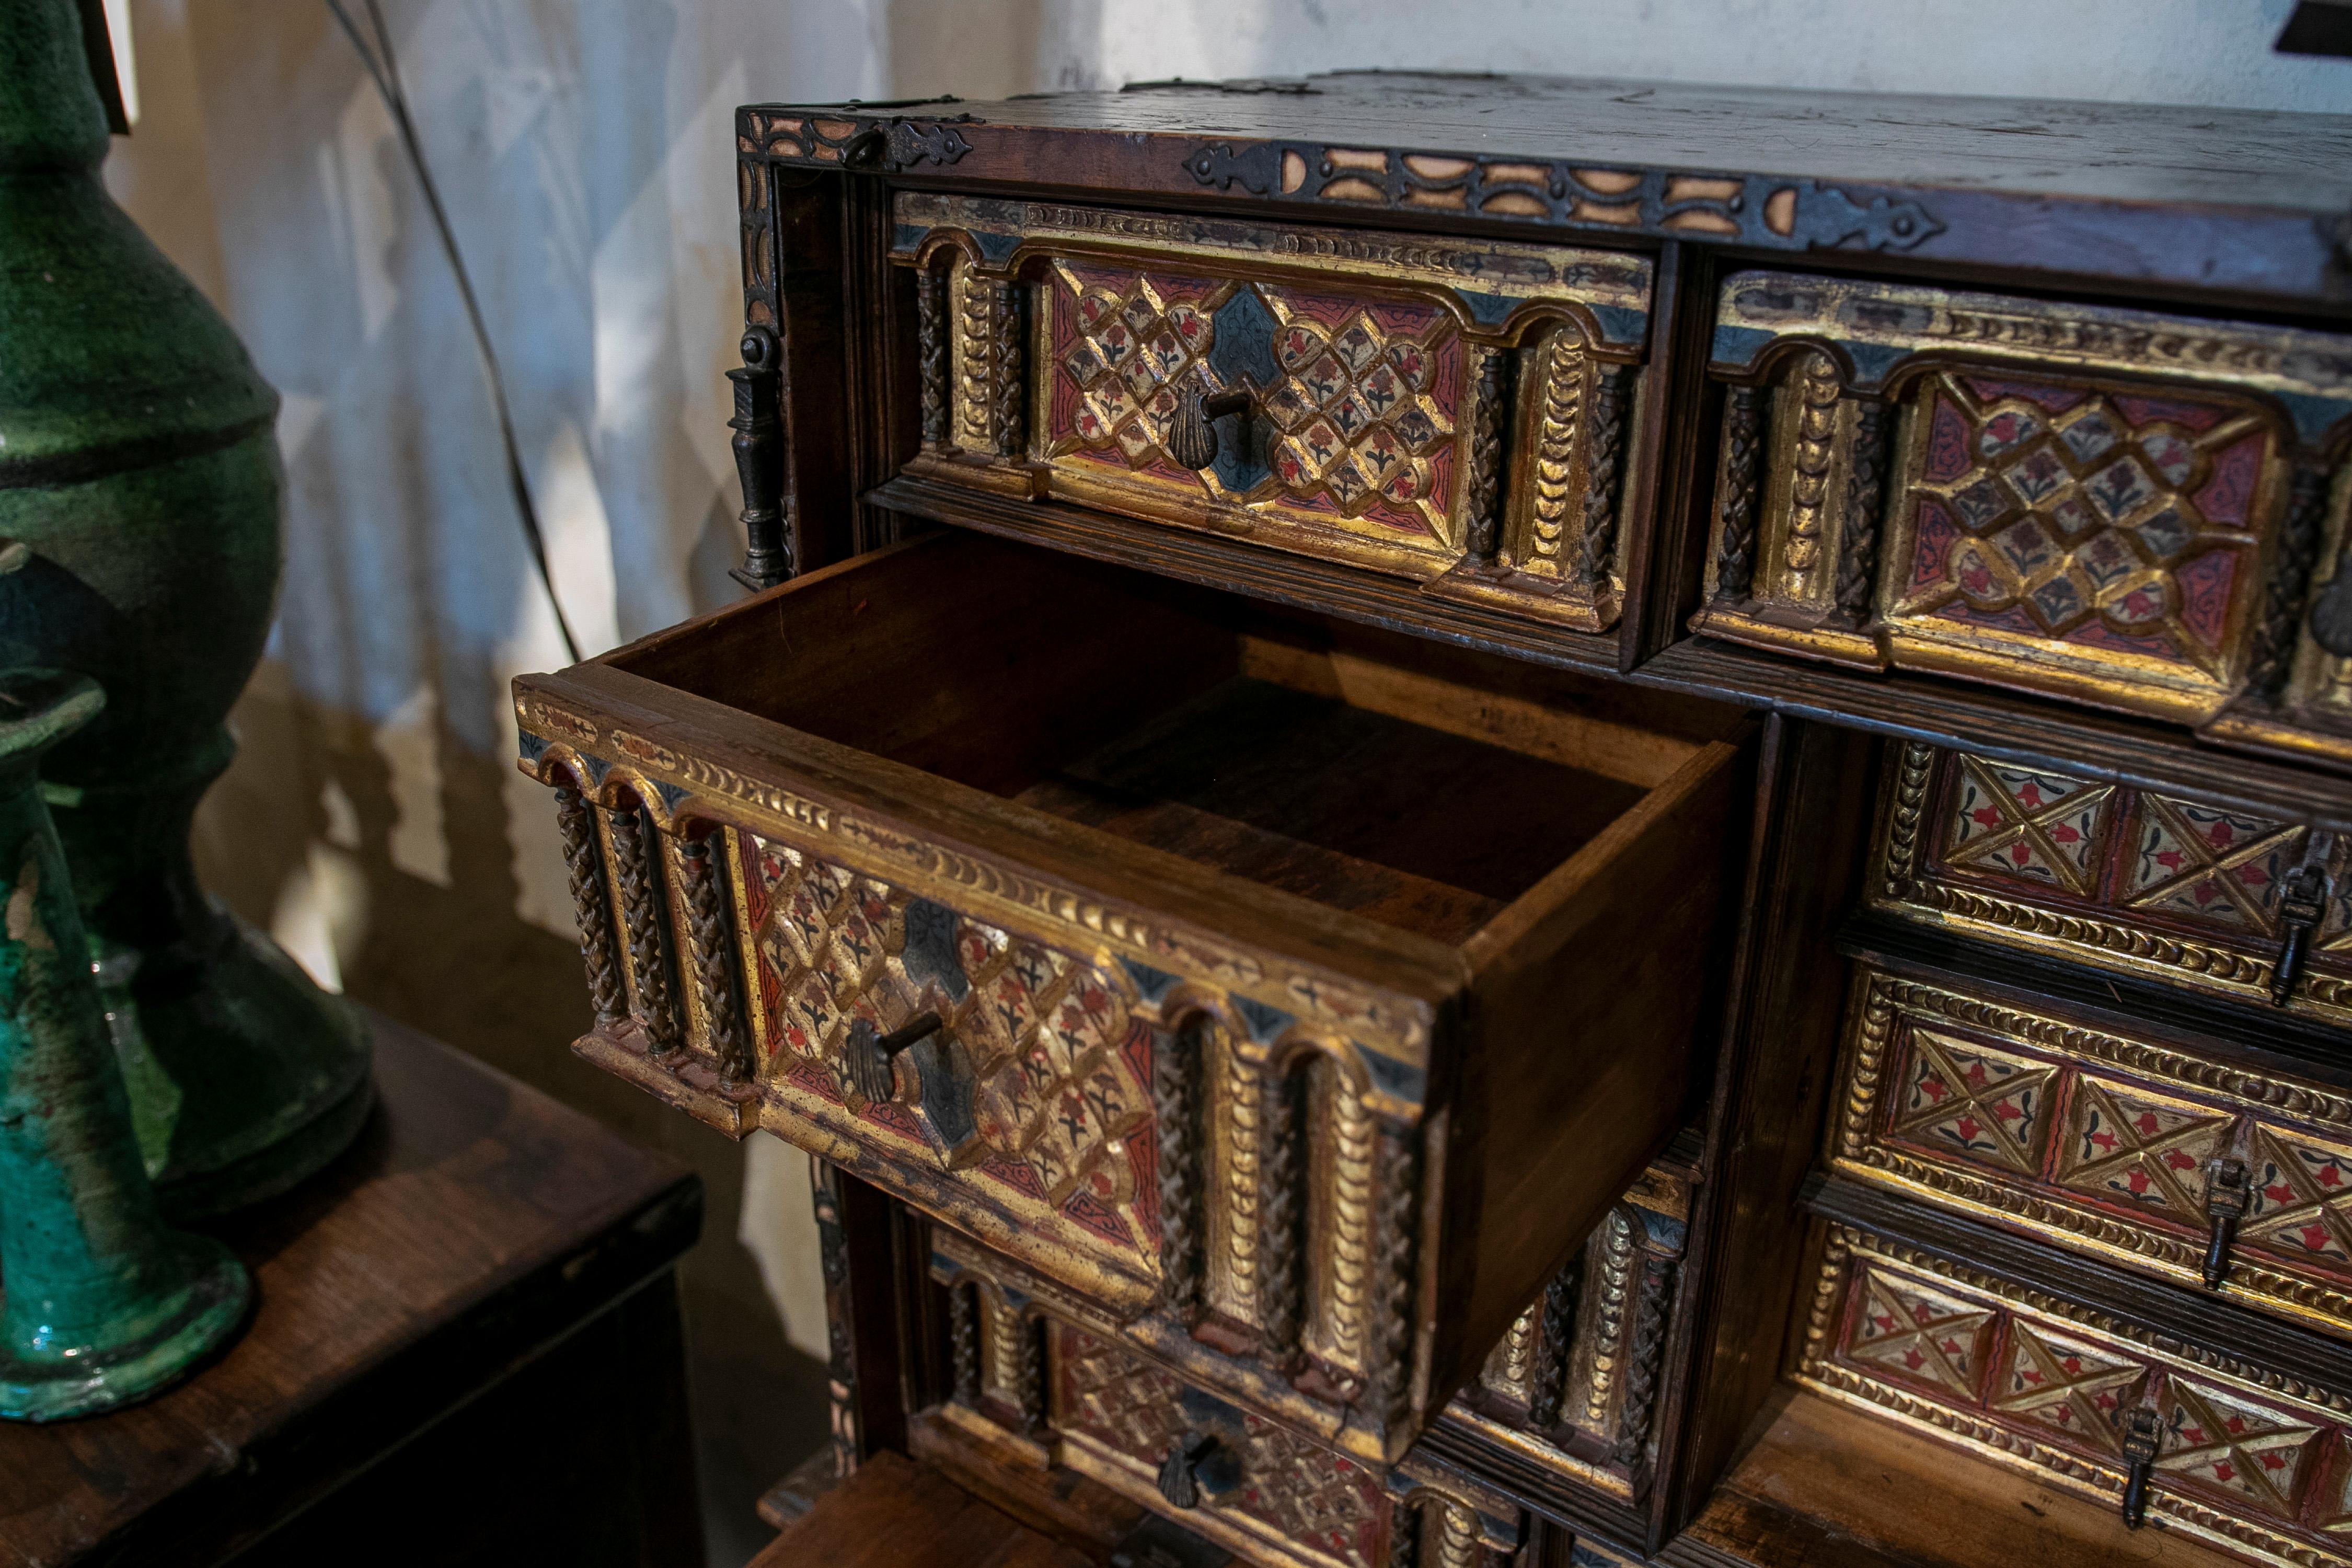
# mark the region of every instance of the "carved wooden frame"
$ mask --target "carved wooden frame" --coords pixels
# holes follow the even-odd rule
[[[1328,231],[903,190],[896,194],[893,261],[912,269],[926,299],[945,272],[950,353],[925,364],[945,385],[923,393],[951,406],[944,439],[929,441],[908,472],[1011,495],[1061,499],[1366,567],[1421,583],[1426,591],[1592,632],[1614,626],[1624,588],[1617,540],[1628,453],[1638,449],[1639,370],[1645,355],[1654,265],[1643,257],[1519,243]],[[1033,418],[1021,440],[1007,439],[1006,412],[1034,399],[1054,374],[1055,291],[1031,280],[1063,262],[1178,269],[1234,287],[1277,282],[1433,305],[1464,347],[1463,400],[1448,438],[1457,475],[1448,510],[1424,542],[1351,517],[1289,507],[1270,479],[1244,497],[1226,497],[1211,479],[1193,496],[1167,481],[1063,460],[1068,442],[1048,447]]]

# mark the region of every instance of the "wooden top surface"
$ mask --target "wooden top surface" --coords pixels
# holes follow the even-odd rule
[[[668,1160],[625,1143],[585,1117],[410,1029],[372,1014],[380,1106],[352,1148],[303,1188],[207,1228],[228,1243],[252,1269],[259,1305],[248,1330],[218,1362],[154,1401],[114,1415],[45,1427],[0,1423],[0,1564],[194,1561],[195,1541],[216,1546],[252,1534],[361,1468],[499,1373],[669,1265],[699,1228],[700,1184]]]
[[[803,167],[857,167],[917,183],[1381,227],[1486,231],[1640,246],[1675,240],[1759,257],[1863,254],[1891,272],[1997,282],[2036,272],[2135,297],[2167,296],[2352,316],[2352,116],[2176,106],[1895,95],[1551,78],[1365,71],[1267,81],[1140,84],[1126,91],[1036,95],[1003,101],[745,107],[736,124],[745,153]]]
[[[2352,117],[2201,107],[1861,93],[1543,77],[1350,71],[1275,82],[1138,84],[1122,91],[1047,94],[1003,101],[908,107],[913,114],[969,114],[992,126],[1395,145],[1469,154],[1765,174],[1878,184],[2127,200],[2274,206],[2339,216],[2352,209]]]

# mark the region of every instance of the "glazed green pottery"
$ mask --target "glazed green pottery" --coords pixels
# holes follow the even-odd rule
[[[218,1242],[168,1228],[162,1221],[131,1123],[131,1110],[62,852],[38,786],[41,755],[101,711],[103,697],[87,677],[19,669],[0,671],[0,1417],[43,1422],[94,1413],[147,1397],[184,1373],[236,1332],[252,1296],[246,1271]]]
[[[68,669],[94,677],[109,696],[104,713],[57,750],[43,767],[145,1160],[166,1213],[187,1216],[226,1209],[292,1185],[349,1143],[372,1105],[368,1040],[353,1010],[314,986],[272,943],[210,902],[197,887],[186,844],[194,805],[233,754],[225,718],[262,654],[280,568],[280,472],[272,428],[277,401],[226,322],[110,200],[97,174],[110,142],[73,0],[10,0],[0,7],[0,536],[29,548],[18,569],[0,576],[0,663]]]

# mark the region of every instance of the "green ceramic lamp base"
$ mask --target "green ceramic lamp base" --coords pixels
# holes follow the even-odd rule
[[[147,1398],[184,1376],[236,1334],[252,1301],[247,1272],[218,1241],[183,1233],[171,1237],[181,1252],[176,1265],[186,1272],[189,1282],[142,1314],[154,1321],[131,1328],[127,1339],[110,1342],[104,1352],[87,1352],[66,1362],[37,1361],[0,1351],[0,1419],[46,1423],[93,1415]]]

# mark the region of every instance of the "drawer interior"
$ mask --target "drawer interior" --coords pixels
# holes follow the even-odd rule
[[[961,533],[929,538],[795,585],[790,622],[750,609],[705,621],[693,639],[656,638],[614,658],[627,671],[1322,904],[1448,944],[1459,944],[1636,804],[1727,722],[1717,708],[1643,703],[1638,728],[1616,709],[1622,698],[1577,677],[989,538]]]

